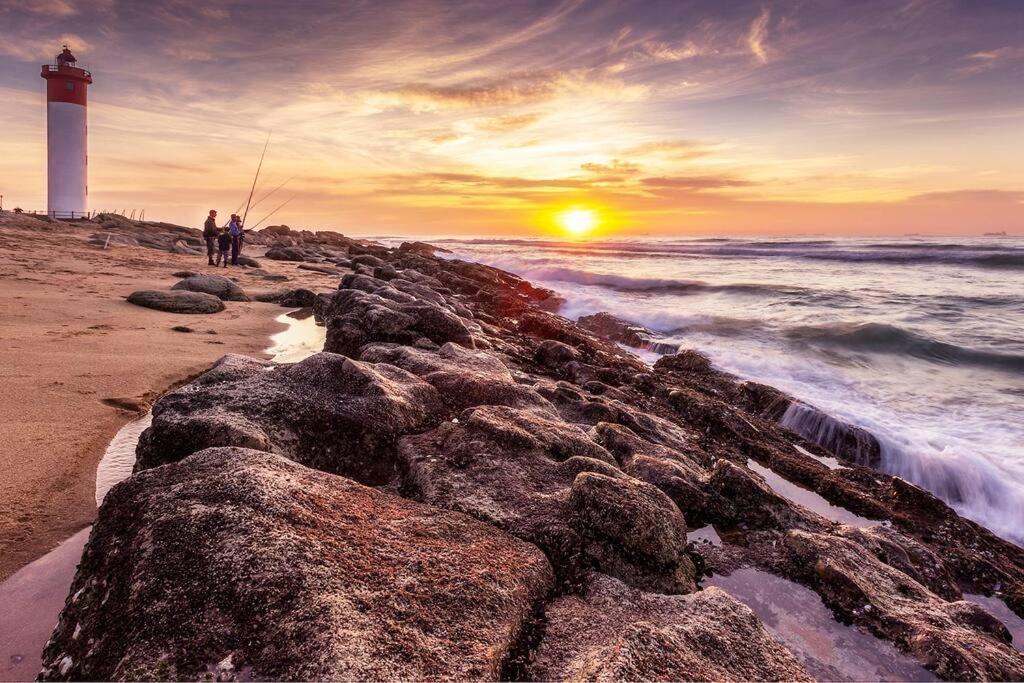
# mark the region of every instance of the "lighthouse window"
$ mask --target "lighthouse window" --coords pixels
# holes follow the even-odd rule
[[[74,81],[72,80],[66,80],[65,82],[65,86],[67,91],[74,91]]]

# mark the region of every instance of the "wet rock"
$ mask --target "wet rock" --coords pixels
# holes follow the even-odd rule
[[[828,606],[844,617],[897,644],[903,650],[915,656],[923,666],[948,680],[1018,680],[1024,677],[1024,655],[1009,645],[1009,633],[979,606],[961,601],[947,602],[904,573],[881,561],[854,541],[830,535],[792,530],[785,535],[785,546],[793,555],[790,561],[794,572],[820,595]]]
[[[654,334],[643,327],[626,322],[606,312],[600,312],[595,314],[581,317],[576,321],[578,325],[605,339],[637,348],[641,348]]]
[[[803,508],[798,508],[774,491],[762,478],[743,467],[727,460],[718,460],[713,468],[707,485],[714,497],[708,512],[716,526],[782,530],[792,528],[821,529],[828,525],[825,519]]]
[[[364,483],[383,484],[393,476],[397,441],[401,435],[431,428],[441,419],[442,402],[435,389],[404,370],[389,365],[362,363],[331,353],[319,353],[293,365],[278,365],[236,355],[225,356],[211,369],[191,383],[163,396],[153,407],[153,425],[144,432],[137,449],[136,471],[179,460],[191,453],[213,446],[239,446],[279,453],[306,466],[351,477]]]
[[[864,547],[882,562],[906,574],[946,600],[959,600],[962,596],[957,580],[940,556],[919,541],[883,524],[866,528],[844,527],[841,534]]]
[[[259,268],[262,266],[257,259],[247,256],[243,255],[239,255],[237,259],[238,265],[253,268]]]
[[[711,361],[707,356],[691,349],[685,349],[673,355],[664,356],[657,360],[655,364],[655,368],[668,370],[685,372],[706,373],[712,371]]]
[[[315,303],[318,295],[309,289],[301,288],[296,289],[271,291],[259,293],[253,296],[254,300],[266,303],[275,303],[287,308],[303,308],[312,307]]]
[[[563,418],[570,422],[594,426],[601,422],[623,425],[646,440],[677,450],[687,451],[695,447],[695,435],[668,420],[637,409],[626,403],[604,395],[595,396],[581,391],[574,385],[567,382],[558,382],[553,384],[539,382],[536,388],[540,394],[556,405]]]
[[[416,241],[412,242],[403,242],[399,247],[399,252],[412,253],[427,256],[434,256],[435,253],[450,253],[452,251],[422,242]]]
[[[680,551],[686,544],[686,523],[680,511],[668,497],[654,486],[630,477],[610,476],[592,472],[582,472],[574,479],[570,492],[570,505],[575,526],[585,538],[585,551],[604,572],[622,579],[631,585],[672,593],[686,593],[695,590],[695,570],[689,559],[681,556]]]
[[[780,424],[807,439],[825,448],[839,457],[853,463],[875,468],[881,464],[881,446],[876,437],[866,430],[841,420],[805,403],[794,401],[789,404],[777,419]]]
[[[582,594],[559,597],[546,608],[546,629],[528,673],[533,680],[632,680],[655,681],[694,680],[813,680],[790,651],[774,639],[751,610],[719,589],[711,588],[686,596],[666,596],[635,590],[612,578],[592,573]]]
[[[213,295],[224,301],[231,301],[246,302],[250,300],[241,287],[231,280],[225,277],[216,275],[198,275],[183,279],[174,285],[171,289],[205,293]]]
[[[434,431],[403,438],[400,447],[401,490],[412,497],[440,507],[466,512],[540,546],[549,556],[563,580],[572,583],[589,567],[596,567],[641,587],[679,594],[693,589],[693,566],[682,552],[685,541],[674,546],[681,528],[685,530],[680,513],[657,489],[625,476],[614,465],[614,459],[576,427],[529,412],[498,406],[484,406],[463,412],[458,423],[444,423]],[[620,517],[618,523],[606,518],[600,507],[609,505]],[[645,548],[647,530],[640,527],[651,527],[656,543]],[[604,475],[600,480],[592,480],[582,473]]]
[[[172,313],[195,314],[211,314],[224,310],[224,304],[218,297],[204,293],[180,290],[174,291],[148,290],[140,290],[132,293],[127,297],[127,301],[135,305]]]
[[[432,304],[415,302],[401,303],[356,289],[343,289],[336,293],[323,313],[327,333],[326,350],[357,357],[361,346],[371,342],[391,342],[411,344],[421,337],[425,337],[438,344],[453,342],[469,348],[474,346],[473,337],[463,321],[451,311]]]
[[[382,267],[387,265],[386,262],[376,256],[369,254],[363,254],[354,256],[350,259],[353,264],[367,266],[371,268]]]
[[[288,261],[304,261],[306,257],[305,253],[301,248],[289,246],[273,246],[266,252],[265,257],[273,260]]]
[[[276,455],[238,448],[217,448],[200,452],[181,462],[141,473],[113,488],[102,506],[59,623],[43,657],[42,680],[197,680],[212,677],[218,668],[245,678],[287,680],[496,679],[530,616],[551,587],[552,575],[547,560],[536,548],[466,516],[421,505],[331,475],[315,472]]]
[[[594,440],[609,450],[626,473],[656,487],[667,495],[684,514],[690,526],[703,525],[710,504],[714,499],[707,484],[709,473],[703,466],[709,464],[709,455],[698,450],[691,450],[684,453],[641,438],[628,428],[621,425],[601,422],[590,431]]]
[[[398,274],[397,270],[392,266],[386,263],[386,265],[373,268],[373,276],[376,278],[387,281],[396,278]]]
[[[577,359],[580,354],[572,347],[567,344],[554,340],[545,340],[539,344],[535,353],[535,359],[543,365],[550,367],[558,367],[564,364]]]
[[[435,387],[446,404],[455,413],[472,406],[487,405],[499,405],[532,410],[551,418],[557,418],[554,407],[534,390],[516,383],[507,367],[497,358],[486,352],[467,349],[456,344],[447,343],[438,348],[429,340],[417,340],[416,346],[433,345],[433,350],[392,344],[373,344],[363,347],[358,358],[375,363],[387,363],[409,371]]]

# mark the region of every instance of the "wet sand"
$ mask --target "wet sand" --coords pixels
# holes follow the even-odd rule
[[[0,213],[0,363],[4,387],[0,400],[0,581],[40,556],[95,520],[95,482],[97,463],[116,430],[145,411],[157,395],[199,373],[228,351],[267,358],[268,336],[285,327],[274,320],[283,310],[273,304],[228,302],[226,310],[215,315],[178,315],[128,305],[123,298],[136,289],[167,289],[178,280],[171,273],[182,270],[213,272],[203,256],[182,255],[140,247],[101,247],[88,244],[89,235],[102,230],[96,225],[50,224]],[[262,260],[265,271],[289,275],[290,282],[270,283],[245,268],[216,269],[216,273],[232,276],[247,292],[303,286],[323,292],[336,286],[336,279],[297,269],[294,264]],[[182,325],[195,329],[193,333],[174,332],[171,328]],[[263,252],[258,246],[245,252],[258,258]]]

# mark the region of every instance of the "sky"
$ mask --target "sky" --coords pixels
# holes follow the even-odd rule
[[[146,211],[146,217],[198,226],[209,207],[230,214],[245,200],[268,131],[271,136],[257,199],[287,179],[289,183],[254,209],[248,225],[291,198],[267,223],[366,234],[551,235],[564,211],[591,211],[600,235],[829,234],[973,233],[1024,230],[1024,0],[967,0],[696,0],[499,2],[203,0],[0,0],[0,188],[4,207],[45,207],[45,92],[39,69],[67,42],[95,77],[89,93],[90,209]]]

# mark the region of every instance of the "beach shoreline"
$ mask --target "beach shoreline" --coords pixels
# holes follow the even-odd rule
[[[0,273],[5,295],[0,302],[0,363],[7,388],[0,400],[0,471],[6,473],[0,485],[0,581],[5,579],[95,520],[95,470],[111,438],[126,423],[144,413],[159,395],[194,378],[227,352],[265,358],[270,336],[285,327],[275,319],[283,309],[271,303],[229,302],[225,311],[212,315],[171,314],[127,304],[125,297],[136,289],[168,289],[179,279],[172,274],[185,270],[229,275],[248,291],[279,289],[247,268],[214,269],[206,266],[205,257],[134,246],[100,246],[89,242],[89,237],[103,229],[95,223],[50,223],[7,213],[0,217]],[[330,283],[322,274],[298,270],[291,264],[265,260],[265,271],[288,275],[289,285],[326,289]],[[180,325],[195,330],[191,333],[172,330]],[[255,246],[249,255],[258,256],[262,250]]]

